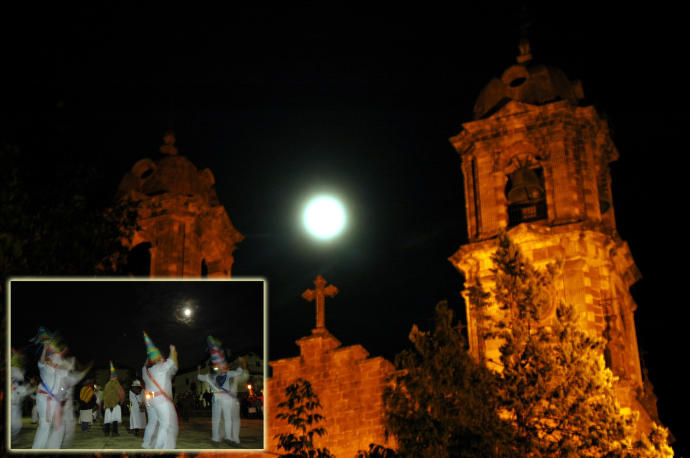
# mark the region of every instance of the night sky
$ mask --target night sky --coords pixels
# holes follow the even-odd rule
[[[170,344],[175,345],[178,355],[178,365],[181,370],[193,369],[209,356],[205,337],[211,335],[222,342],[230,362],[236,357],[250,351],[263,356],[264,302],[264,285],[262,281],[124,281],[111,282],[74,280],[68,281],[15,280],[11,284],[11,345],[34,359],[40,348],[28,342],[37,334],[39,325],[60,334],[68,350],[68,355],[74,355],[83,364],[90,362],[96,367],[106,367],[111,359],[116,368],[124,366],[139,371],[147,357],[142,331],[146,331],[156,347],[167,357]],[[190,316],[184,314],[185,308],[190,310]]]
[[[5,84],[0,107],[2,140],[35,157],[37,166],[48,168],[66,159],[93,164],[105,176],[93,195],[112,196],[122,176],[142,157],[156,157],[164,131],[174,128],[179,151],[199,167],[213,170],[218,194],[236,228],[246,237],[235,253],[233,277],[262,277],[268,280],[269,360],[298,355],[295,340],[308,334],[314,325],[314,305],[299,297],[320,273],[341,292],[326,302],[326,326],[344,345],[363,344],[372,355],[390,358],[408,345],[407,336],[413,323],[428,329],[435,303],[444,299],[463,317],[462,277],[447,260],[467,239],[460,160],[448,140],[470,119],[475,99],[487,82],[514,63],[519,35],[519,3],[506,8],[458,5],[402,7],[400,3],[383,6],[237,6],[221,11],[210,5],[181,10],[164,7],[154,11],[98,3],[83,10],[6,13],[2,39]],[[579,2],[566,7],[533,8],[529,36],[535,61],[559,66],[572,79],[581,79],[587,100],[608,118],[621,158],[612,165],[614,204],[619,233],[628,242],[643,279],[633,287],[640,349],[658,398],[661,418],[679,440],[685,435],[681,404],[687,383],[677,375],[688,347],[683,335],[685,265],[689,256],[683,226],[686,193],[685,142],[688,91],[683,46],[685,25],[680,14],[667,10],[614,10]],[[316,242],[301,228],[300,211],[307,197],[326,190],[343,198],[350,218],[345,234],[331,243]]]

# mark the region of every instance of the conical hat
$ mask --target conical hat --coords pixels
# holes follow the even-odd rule
[[[111,361],[109,361],[110,365],[110,379],[116,379],[117,377],[117,375],[113,364],[111,359]]]
[[[146,346],[147,356],[149,363],[154,364],[162,360],[163,360],[163,356],[157,347],[153,343],[146,332],[147,331],[143,331],[143,335]]]
[[[220,341],[209,335],[207,339],[212,365],[220,370],[225,369],[228,367]]]
[[[11,351],[11,367],[13,367],[17,368],[21,370],[23,369],[23,357],[20,352],[12,348]]]
[[[57,354],[60,356],[64,356],[67,352],[67,348],[62,341],[62,339],[55,333],[51,332],[44,327],[40,327],[37,337],[35,339],[36,343],[41,343],[44,345],[46,352],[46,356],[50,356],[53,354]]]

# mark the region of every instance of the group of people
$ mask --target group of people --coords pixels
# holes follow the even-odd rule
[[[40,378],[36,393],[36,408],[38,415],[38,425],[32,445],[32,449],[50,449],[69,448],[74,435],[75,423],[72,395],[75,387],[91,369],[90,364],[85,370],[75,371],[75,358],[65,358],[66,349],[59,339],[41,327],[36,342],[43,346],[38,364]],[[177,353],[174,345],[170,345],[169,356],[165,358],[144,330],[143,336],[146,347],[147,358],[141,374],[143,383],[134,379],[129,393],[130,411],[130,427],[137,437],[143,430],[142,449],[175,449],[178,433],[178,417],[172,397],[172,379],[178,368]],[[199,366],[198,379],[209,384],[213,393],[212,412],[212,441],[219,443],[223,440],[239,446],[240,407],[237,395],[238,387],[246,383],[249,377],[245,360],[240,359],[241,367],[230,371],[218,341],[209,335],[208,342],[214,374],[201,374]],[[120,405],[125,400],[125,393],[119,382],[112,361],[110,361],[110,377],[102,392],[88,379],[79,392],[79,421],[82,431],[89,430],[102,403],[105,436],[118,436],[118,424],[122,424],[122,413]],[[21,403],[23,398],[31,393],[30,385],[24,383],[19,356],[13,352],[12,362],[11,423],[12,438],[16,439],[21,429]],[[223,435],[220,429],[221,418],[225,424]]]

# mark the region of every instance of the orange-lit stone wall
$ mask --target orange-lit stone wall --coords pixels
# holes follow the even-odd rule
[[[231,276],[234,250],[243,237],[234,227],[225,209],[219,202],[214,187],[214,177],[209,169],[199,171],[188,159],[175,153],[157,160],[143,159],[137,162],[121,181],[116,198],[136,210],[138,227],[124,242],[131,249],[143,244],[150,244],[150,277],[201,277],[203,272],[208,278],[226,278]]]
[[[393,364],[381,357],[369,358],[368,352],[360,345],[342,347],[340,342],[325,330],[314,330],[312,334],[297,341],[300,348],[300,356],[269,362],[274,372],[267,385],[268,451],[278,452],[275,435],[290,431],[287,423],[275,419],[279,404],[283,399],[285,388],[300,377],[310,382],[323,407],[320,412],[325,418],[323,424],[328,434],[314,442],[317,447],[326,447],[338,457],[354,457],[358,450],[367,450],[371,442],[392,447],[393,443],[385,441],[382,394],[388,377],[394,370]]]
[[[548,223],[552,225],[567,224],[571,222],[587,221],[604,231],[616,229],[612,206],[605,213],[600,210],[600,201],[604,200],[611,204],[608,164],[617,159],[618,153],[611,140],[606,122],[599,117],[593,107],[572,106],[563,100],[539,107],[512,100],[491,117],[462,124],[462,132],[449,140],[461,156],[465,188],[465,200],[469,239],[473,241],[494,237],[508,226],[507,201],[505,190],[508,177],[522,163],[527,162],[543,169],[545,191],[548,209]]]
[[[629,288],[641,277],[627,245],[616,232],[608,164],[619,157],[611,139],[606,121],[599,117],[595,108],[561,100],[540,104],[511,100],[498,106],[489,116],[463,124],[461,132],[450,140],[460,155],[464,177],[469,244],[462,246],[449,260],[464,275],[467,287],[479,280],[488,291],[493,285],[491,254],[497,249],[497,235],[503,231],[538,268],[559,259],[563,264],[561,273],[554,285],[552,315],[558,301],[563,300],[575,306],[583,326],[607,340],[605,356],[607,363],[617,378],[616,390],[620,404],[640,411],[642,425],[650,425],[650,419],[656,416],[653,395],[642,374],[634,321],[635,304]],[[509,226],[508,180],[513,172],[526,164],[542,171],[546,213],[542,218]],[[491,366],[499,371],[500,341],[482,339],[478,334],[477,323],[465,290],[470,348],[476,358],[482,352],[488,359]],[[498,308],[494,306],[494,313],[498,316]]]

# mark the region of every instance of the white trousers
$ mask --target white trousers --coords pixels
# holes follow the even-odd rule
[[[231,415],[233,398],[223,392],[219,394],[214,394],[212,405],[212,440],[218,442],[225,438],[232,440],[232,428],[233,420]],[[221,437],[220,430],[221,417],[224,422],[224,437]]]
[[[22,424],[22,420],[21,401],[16,403],[14,402],[11,403],[11,436],[12,440],[16,439],[19,434],[21,430]]]
[[[178,422],[176,410],[172,402],[163,396],[156,396],[151,402],[151,407],[155,410],[158,422],[158,430],[156,440],[153,449],[174,449],[176,446],[176,442],[178,431]]]
[[[240,404],[238,398],[232,398],[231,405],[230,413],[231,421],[231,435],[230,440],[239,444],[240,442]]]
[[[146,412],[148,417],[148,421],[144,432],[144,436],[142,444],[142,448],[149,449],[152,447],[152,439],[154,437],[157,425],[158,425],[158,418],[155,409],[151,406],[146,406]]]
[[[73,400],[69,399],[62,408],[61,428],[55,430],[55,434],[51,434],[48,443],[48,448],[70,448],[74,435],[75,429],[74,406]]]
[[[32,446],[33,449],[46,449],[48,444],[48,440],[56,426],[57,412],[59,408],[59,403],[54,400],[49,398],[49,395],[38,393],[36,396],[36,404],[38,412],[38,425]],[[49,447],[53,448],[57,447]]]

